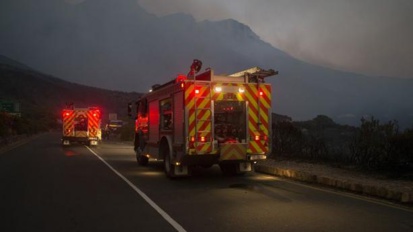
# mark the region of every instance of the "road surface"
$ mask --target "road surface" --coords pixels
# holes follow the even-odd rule
[[[151,161],[147,167],[137,166],[131,145],[114,142],[108,142],[92,148],[82,145],[61,147],[59,133],[48,133],[40,136],[21,146],[0,155],[0,203],[1,207],[0,224],[0,231],[209,231],[393,231],[413,231],[413,210],[371,199],[301,184],[258,173],[249,173],[242,177],[224,177],[217,166],[207,169],[195,169],[192,177],[175,180],[170,180],[164,176],[161,162]]]

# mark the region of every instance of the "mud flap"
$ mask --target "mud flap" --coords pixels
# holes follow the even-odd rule
[[[247,172],[252,171],[252,163],[250,162],[243,162],[239,163],[239,171],[242,172]]]
[[[178,166],[174,166],[174,175],[177,176],[185,176],[189,175],[188,166],[184,165],[180,165]]]

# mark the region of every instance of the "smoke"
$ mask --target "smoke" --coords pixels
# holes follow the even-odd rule
[[[211,0],[207,2],[200,0],[160,0],[156,1],[146,0],[138,0],[139,4],[150,12],[160,16],[180,12],[191,14],[198,20],[220,20],[228,18],[232,18],[250,26],[262,39],[298,58],[317,64],[337,69],[362,73],[369,75],[387,76],[413,78],[413,67],[411,63],[413,59],[413,28],[411,24],[413,20],[413,2],[409,0],[365,0],[361,1],[351,0],[346,1],[336,0],[258,0],[254,1],[242,0]]]
[[[63,0],[66,2],[70,4],[74,4],[75,5],[83,2],[86,0]]]

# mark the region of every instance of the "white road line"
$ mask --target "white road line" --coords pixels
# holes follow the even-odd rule
[[[173,219],[163,210],[153,201],[143,192],[125,177],[115,169],[108,163],[90,148],[87,146],[85,146],[88,150],[98,158],[105,164],[116,174],[122,179],[136,192],[150,205],[168,222],[178,231],[181,232],[186,232],[186,230],[178,223]]]

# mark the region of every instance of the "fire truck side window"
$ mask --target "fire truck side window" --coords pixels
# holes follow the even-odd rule
[[[161,113],[160,122],[161,130],[172,130],[173,127],[172,122],[173,124],[172,105],[172,101],[169,97],[168,99],[162,100],[160,103],[160,115]]]

